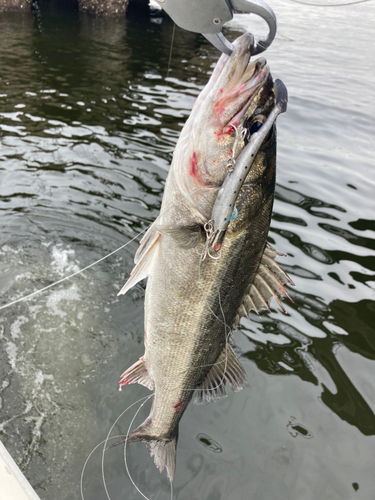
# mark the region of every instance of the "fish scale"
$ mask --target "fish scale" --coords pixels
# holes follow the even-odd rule
[[[274,261],[276,254],[266,243],[274,198],[276,163],[276,134],[275,127],[260,148],[241,188],[236,202],[237,216],[230,222],[218,255],[206,254],[207,244],[206,225],[209,221],[219,189],[228,173],[228,160],[235,159],[245,147],[242,130],[260,116],[266,116],[271,112],[274,99],[272,80],[264,61],[260,64],[250,62],[251,51],[248,34],[234,42],[235,49],[230,57],[222,56],[209,82],[198,98],[177,144],[164,192],[161,214],[143,238],[135,258],[136,266],[120,294],[125,293],[140,280],[148,277],[145,298],[145,355],[121,375],[120,386],[138,382],[155,391],[149,418],[121,442],[145,441],[159,470],[166,468],[171,481],[174,476],[178,426],[187,405],[193,398],[198,403],[214,401],[225,396],[227,384],[236,392],[246,385],[246,373],[228,343],[232,330],[243,316],[253,309],[257,312],[268,305],[272,297],[279,301],[286,295],[283,285],[292,282]],[[217,103],[225,103],[225,113],[221,108]]]

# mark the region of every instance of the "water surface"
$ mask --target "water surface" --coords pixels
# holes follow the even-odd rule
[[[372,499],[374,490],[375,422],[375,314],[374,89],[373,26],[375,11],[372,2],[340,8],[322,8],[275,0],[271,4],[279,20],[279,33],[266,55],[273,74],[285,82],[290,96],[288,112],[278,119],[278,165],[276,197],[269,241],[288,257],[278,259],[295,283],[285,316],[274,304],[271,312],[245,319],[233,338],[249,379],[249,388],[215,404],[189,407],[181,423],[173,499],[227,500],[333,500]],[[132,239],[155,219],[160,207],[163,188],[177,138],[197,96],[209,77],[219,54],[203,37],[176,29],[170,73],[166,80],[173,24],[154,11],[149,18],[97,19],[79,14],[72,6],[63,8],[42,4],[31,14],[0,14],[0,211],[0,269],[1,305],[48,285],[96,261]],[[119,252],[77,276],[36,297],[0,311],[0,437],[42,499],[80,499],[80,477],[85,460],[126,407],[149,393],[144,387],[131,386],[118,393],[119,374],[143,354],[143,283],[121,298],[115,297],[131,270],[138,242],[132,242]],[[129,468],[136,484],[151,499],[169,498],[169,481],[157,471],[143,443],[128,448]],[[122,448],[106,453],[104,471],[111,499],[142,499],[126,476]],[[88,463],[82,482],[85,500],[107,499],[101,475],[101,449],[96,450]],[[261,23],[238,16],[226,33],[232,39],[243,30],[262,30]],[[131,410],[120,419],[111,435],[125,434],[135,412]],[[136,418],[139,423],[148,413],[147,404]]]

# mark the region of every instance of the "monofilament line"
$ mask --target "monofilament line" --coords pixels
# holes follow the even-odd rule
[[[4,309],[13,305],[19,302],[26,300],[51,288],[65,281],[70,279],[75,276],[80,274],[104,260],[118,252],[134,241],[137,237],[144,233],[148,228],[147,226],[143,231],[140,232],[129,241],[115,250],[103,257],[80,270],[73,273],[53,283],[31,293],[27,295],[14,300],[4,305],[0,306],[0,310]]]
[[[175,22],[173,25],[172,37],[170,49],[168,64],[167,73],[167,78],[168,78],[170,70],[170,67],[172,55],[173,46],[175,33]]]
[[[121,417],[130,409],[134,406],[142,401],[143,402],[137,411],[136,416],[145,403],[155,394],[150,395],[142,398],[138,400],[129,406],[120,414],[111,427],[107,435],[107,437],[104,443],[102,454],[102,477],[103,483],[108,500],[111,500],[108,491],[104,473],[104,458],[105,452],[107,448],[107,443],[110,438],[110,435],[113,429]],[[129,477],[134,486],[139,491],[137,487],[134,483],[132,479],[129,474]],[[129,430],[125,437],[126,439],[129,434]],[[135,417],[134,417],[130,425],[132,425]]]
[[[351,2],[336,4],[321,4],[306,2],[298,0],[290,0],[296,3],[299,3],[303,5],[313,6],[322,7],[341,7],[349,5],[354,5],[367,2],[371,0],[358,0]]]
[[[118,252],[134,241],[136,238],[146,232],[150,225],[138,233],[129,241],[115,250],[82,269],[63,278],[53,283],[31,293],[27,295],[14,300],[4,305],[0,306],[0,310],[7,308],[19,302],[26,300],[47,290],[61,283],[70,279],[75,276],[80,274],[94,266]],[[166,213],[174,207],[177,206],[180,201],[191,196],[203,188],[201,187],[181,197],[177,202],[173,203],[161,213],[159,215],[157,219]],[[208,185],[204,187],[214,187],[212,186]]]
[[[119,435],[117,436],[113,436],[109,438],[108,437],[95,446],[95,447],[90,453],[86,459],[86,460],[82,469],[80,482],[80,486],[81,496],[82,500],[86,500],[84,499],[83,488],[83,478],[86,467],[88,462],[92,455],[98,448],[100,446],[101,446],[104,442],[105,446],[109,439],[116,439],[126,437],[123,435]]]
[[[145,496],[135,483],[131,475],[128,467],[126,451],[127,451],[127,439],[130,434],[130,431],[135,419],[142,408],[149,399],[154,396],[154,393],[147,397],[147,398],[140,406],[136,412],[130,424],[128,429],[124,446],[124,460],[126,471],[131,482],[135,488],[145,500],[151,500],[146,496]]]

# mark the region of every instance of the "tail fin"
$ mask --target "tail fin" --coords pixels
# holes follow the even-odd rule
[[[176,457],[177,435],[169,441],[160,441],[152,440],[147,444],[150,454],[154,459],[155,464],[158,469],[162,472],[166,468],[168,478],[169,478],[172,483],[175,473]]]
[[[172,483],[174,477],[176,460],[176,451],[178,435],[178,425],[175,429],[173,434],[170,439],[167,440],[152,434],[151,429],[151,419],[148,419],[131,433],[124,439],[114,444],[113,446],[120,444],[142,441],[145,442],[151,455],[154,459],[156,467],[162,472],[166,468],[168,478],[169,478]]]

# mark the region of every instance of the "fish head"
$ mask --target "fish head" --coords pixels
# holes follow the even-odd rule
[[[174,154],[173,165],[174,174],[179,190],[197,205],[202,205],[202,199],[198,203],[199,192],[206,192],[209,188],[221,186],[235,160],[249,140],[252,133],[256,132],[266,119],[274,105],[273,82],[266,60],[262,57],[251,62],[252,35],[246,34],[234,41],[234,50],[230,56],[223,54],[220,58],[209,81],[197,99],[190,116],[182,131]],[[199,207],[200,211],[209,214],[214,199],[207,202],[207,207]],[[197,193],[196,197],[190,193]]]

